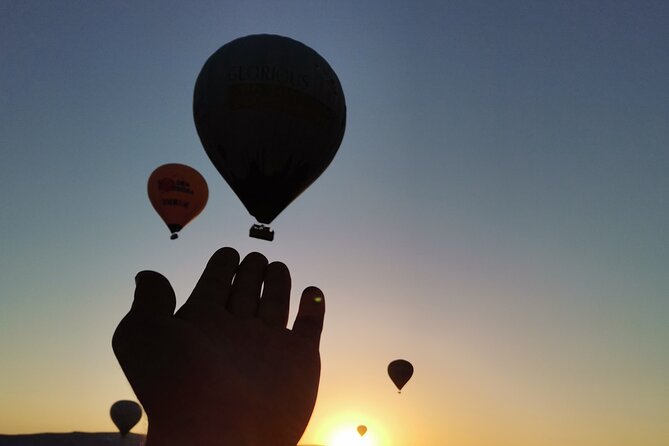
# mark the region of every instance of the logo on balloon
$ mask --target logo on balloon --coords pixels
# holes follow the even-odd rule
[[[168,178],[163,178],[158,181],[158,187],[160,192],[162,193],[166,193],[171,192],[174,188],[174,182],[172,179]]]

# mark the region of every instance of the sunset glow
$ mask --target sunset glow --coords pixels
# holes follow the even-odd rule
[[[0,435],[57,432],[116,432],[109,408],[117,400],[139,400],[112,350],[112,335],[132,306],[138,271],[155,270],[170,280],[178,309],[187,301],[212,253],[223,246],[235,247],[241,258],[256,251],[290,269],[290,307],[272,322],[288,320],[286,330],[293,330],[303,290],[315,286],[322,294],[308,294],[302,309],[326,312],[319,347],[320,369],[317,398],[307,426],[298,425],[304,446],[669,446],[669,133],[669,1],[453,1],[225,1],[159,2],[2,0],[0,4],[0,151],[4,183],[0,243]],[[249,34],[274,34],[296,39],[323,56],[338,77],[346,104],[345,134],[335,157],[319,178],[297,174],[305,189],[271,223],[274,241],[248,237],[255,218],[213,164],[195,126],[194,88],[203,64],[222,45]],[[321,72],[305,77],[276,55],[271,65],[240,63],[239,70],[258,72],[257,84],[238,77],[250,92],[277,91],[268,103],[272,112],[319,123],[332,112],[320,109],[339,93]],[[207,181],[207,207],[171,241],[169,228],[151,205],[146,183],[157,166],[174,163],[192,166]],[[402,358],[416,368],[400,395],[387,367]],[[268,373],[252,389],[279,389],[306,381]],[[280,120],[266,127],[280,148],[289,146]],[[272,356],[296,367],[313,368],[316,362],[293,359],[277,349]],[[260,165],[283,170],[269,144]],[[250,381],[276,364],[264,364],[238,376]],[[245,115],[262,100],[249,96],[238,104]],[[282,416],[309,389],[272,411]],[[130,433],[146,434],[149,422],[145,414]],[[185,397],[180,409],[192,414],[202,407]],[[313,109],[300,98],[327,92]],[[308,171],[310,163],[295,159],[283,166]],[[282,194],[282,187],[268,189],[258,180],[257,192]],[[317,335],[310,317],[298,329]],[[190,367],[151,367],[158,374]],[[284,104],[284,88],[299,96]],[[238,176],[240,182],[256,183],[251,173]],[[274,77],[282,79],[280,88],[267,87]],[[237,67],[224,76],[231,82]]]
[[[377,441],[373,432],[366,432],[364,436],[360,436],[356,430],[356,426],[351,425],[342,427],[334,431],[326,442],[326,446],[381,446]]]

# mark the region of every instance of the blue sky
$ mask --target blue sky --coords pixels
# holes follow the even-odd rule
[[[669,5],[662,1],[354,2],[59,2],[5,1],[0,4],[0,139],[5,197],[0,228],[0,358],[0,433],[113,429],[106,412],[111,401],[134,397],[111,353],[110,335],[130,303],[135,272],[152,268],[168,275],[183,302],[211,252],[226,244],[246,253],[256,249],[292,267],[295,293],[308,284],[321,285],[328,299],[321,394],[305,442],[326,443],[330,421],[347,412],[376,422],[380,444],[421,446],[446,441],[468,444],[594,444],[660,444],[669,439],[668,339],[669,168]],[[192,91],[198,71],[210,53],[234,38],[253,33],[277,33],[300,40],[323,55],[338,74],[347,99],[348,123],[342,147],[327,172],[275,220],[276,240],[271,244],[246,237],[252,219],[212,166],[200,144],[192,120]],[[146,198],[146,180],[155,167],[172,161],[196,167],[209,182],[210,201],[203,213],[174,242]],[[384,365],[398,356],[414,361],[417,373],[398,407]]]

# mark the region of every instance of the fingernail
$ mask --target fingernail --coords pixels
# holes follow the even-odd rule
[[[324,296],[322,291],[318,288],[314,286],[309,286],[305,291],[311,302],[315,304],[322,304],[324,301]]]

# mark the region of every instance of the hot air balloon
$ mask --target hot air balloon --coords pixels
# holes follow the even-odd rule
[[[250,35],[232,41],[224,45],[211,55],[202,68],[195,84],[193,104],[194,121],[201,142],[211,161],[250,213],[260,223],[251,227],[250,236],[272,240],[273,232],[268,226],[288,205],[317,179],[331,163],[343,139],[346,120],[345,98],[337,76],[326,60],[312,49],[293,39],[276,35]]]
[[[398,359],[391,362],[388,366],[388,374],[398,390],[398,393],[401,393],[401,390],[404,386],[409,380],[413,374],[414,369],[411,363],[407,361],[402,359]]]
[[[127,400],[120,400],[113,404],[110,409],[110,415],[112,420],[119,430],[122,437],[125,437],[132,427],[136,425],[140,419],[142,414],[142,410],[139,404],[133,401]]]
[[[357,430],[360,436],[364,436],[367,431],[367,427],[363,425],[361,425],[357,427]]]
[[[208,197],[208,189],[207,184],[201,174],[191,167],[181,164],[172,163],[163,165],[154,170],[148,181],[148,193],[151,203],[168,227],[172,234],[171,239],[179,238],[177,233],[200,213],[206,205]]]

